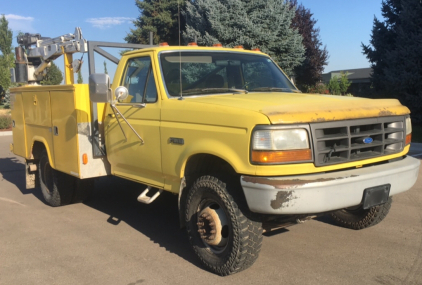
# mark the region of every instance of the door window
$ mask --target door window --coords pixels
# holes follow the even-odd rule
[[[128,89],[129,93],[129,97],[127,101],[131,103],[152,103],[157,101],[157,92],[152,67],[151,61],[150,57],[143,57],[139,58],[135,58],[129,59],[126,67],[123,85]]]

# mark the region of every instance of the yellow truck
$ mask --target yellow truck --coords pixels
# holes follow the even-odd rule
[[[16,81],[29,84],[12,90],[13,143],[10,149],[17,155],[25,158],[27,163],[27,187],[32,188],[39,184],[46,202],[52,206],[59,206],[83,200],[93,187],[92,179],[112,174],[147,186],[138,197],[139,202],[150,203],[164,190],[178,195],[180,225],[186,228],[192,248],[207,269],[221,275],[229,275],[250,267],[257,258],[261,247],[263,231],[298,223],[316,215],[329,214],[338,225],[354,229],[362,229],[377,224],[385,218],[392,204],[392,196],[411,188],[418,177],[419,161],[407,155],[411,140],[411,122],[408,109],[393,99],[369,99],[301,93],[271,58],[258,50],[245,50],[241,47],[225,48],[218,45],[212,47],[184,46],[130,46],[142,48],[124,54],[120,60],[100,49],[112,43],[86,42],[77,31],[66,38],[48,41],[28,35],[19,41],[21,50],[17,50]],[[37,86],[50,60],[64,54],[66,73],[64,86]],[[81,61],[72,61],[73,52],[89,52],[90,68],[89,84],[73,84],[73,72],[80,68]],[[104,55],[118,63],[112,84],[108,75],[93,72],[93,51]]]

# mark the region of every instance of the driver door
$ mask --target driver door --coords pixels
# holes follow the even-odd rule
[[[123,74],[122,80],[119,86],[125,86],[129,92],[128,98],[123,102],[116,103],[117,109],[121,112],[128,122],[144,141],[144,144],[117,113],[115,115],[110,107],[108,109],[105,124],[106,148],[108,159],[111,165],[112,174],[153,186],[162,188],[164,184],[164,179],[162,173],[161,157],[160,134],[160,107],[161,103],[158,97],[153,65],[150,54],[146,56],[139,57],[139,56],[128,58]],[[126,140],[117,120],[118,119],[128,140]],[[145,107],[141,106],[144,102]]]

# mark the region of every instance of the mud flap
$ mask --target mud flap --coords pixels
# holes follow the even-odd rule
[[[37,169],[37,165],[31,162],[27,162],[26,169],[26,189],[33,189],[39,187],[40,187],[39,178]]]

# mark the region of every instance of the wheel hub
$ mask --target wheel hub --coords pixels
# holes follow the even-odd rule
[[[227,220],[224,212],[221,208],[217,209],[213,209],[209,207],[207,207],[201,211],[198,216],[198,223],[197,221],[198,228],[198,232],[203,241],[207,244],[213,246],[223,246],[227,244],[227,235],[225,232],[227,228]]]

